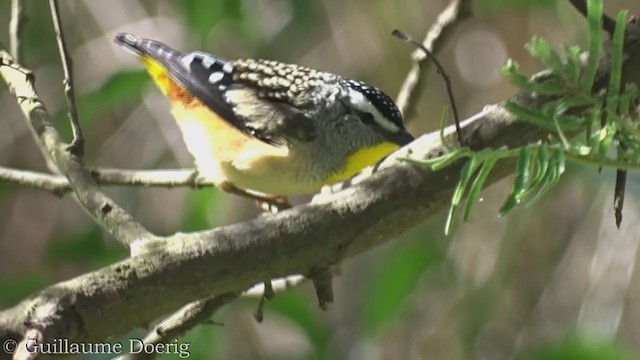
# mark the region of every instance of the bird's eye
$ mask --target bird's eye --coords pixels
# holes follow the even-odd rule
[[[360,119],[364,124],[368,125],[372,125],[374,122],[374,115],[368,112],[363,112],[359,114]]]

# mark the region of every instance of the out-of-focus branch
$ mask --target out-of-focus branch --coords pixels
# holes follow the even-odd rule
[[[84,152],[84,142],[81,128],[79,122],[75,100],[73,76],[73,63],[71,58],[68,53],[64,34],[59,15],[58,4],[58,0],[50,0],[50,9],[60,55],[64,74],[64,80],[63,80],[65,96],[67,103],[69,113],[68,114],[73,136],[73,139],[70,148],[71,153],[82,159]]]
[[[209,187],[214,185],[212,182],[199,178],[196,170],[186,169],[142,170],[108,169],[103,168],[98,169],[89,169],[91,175],[96,182],[102,186],[129,186],[162,187],[171,188],[176,187],[187,186],[192,188]],[[0,166],[0,180],[2,180],[47,191],[60,196],[72,191],[69,181],[64,176],[26,170],[13,169]]]
[[[56,175],[52,175],[44,173],[27,170],[20,170],[3,167],[0,167],[0,179],[11,182],[47,191],[59,196],[71,190],[69,183],[64,176]]]
[[[21,62],[24,60],[22,59],[23,51],[21,41],[25,18],[23,11],[23,0],[12,0],[11,5],[11,17],[9,25],[10,45],[10,50],[17,62]]]
[[[208,322],[215,312],[221,307],[237,298],[237,294],[224,294],[218,296],[192,302],[186,305],[153,328],[153,329],[143,340],[143,345],[154,345],[164,343],[170,343],[174,339],[182,335],[192,328],[200,324]],[[148,360],[156,358],[158,354],[157,352],[150,352],[140,351],[136,353],[124,355],[113,360],[140,360],[144,359]]]
[[[26,17],[23,10],[23,2],[26,0],[12,0],[11,17],[9,24],[10,44],[11,53],[18,64],[24,61],[23,57],[22,38]],[[32,134],[37,145],[44,159],[49,170],[54,173],[59,173],[59,171],[55,165],[48,156],[47,151],[37,138],[37,134],[32,131]],[[28,121],[29,120],[25,118],[28,127],[30,128]]]
[[[453,33],[457,25],[472,15],[472,0],[452,0],[445,10],[441,12],[436,21],[429,30],[422,44],[433,53],[437,53],[443,44],[448,34]],[[413,52],[411,57],[413,64],[402,85],[396,102],[400,110],[403,114],[405,118],[409,118],[413,113],[416,105],[415,99],[419,97],[423,89],[422,82],[423,76],[430,67],[425,53],[418,49]]]
[[[99,190],[98,186],[88,170],[84,168],[81,159],[67,151],[67,147],[51,122],[49,115],[39,98],[34,86],[34,76],[27,70],[21,70],[12,57],[4,48],[0,48],[0,75],[8,85],[11,94],[15,96],[23,113],[27,117],[32,128],[47,151],[52,160],[66,177],[74,191],[76,198],[85,209],[116,239],[127,246],[137,239],[151,239],[156,237],[134,221],[130,215]]]

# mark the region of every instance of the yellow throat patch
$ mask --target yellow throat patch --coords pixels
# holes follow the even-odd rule
[[[399,145],[389,142],[382,142],[382,143],[369,147],[360,149],[353,153],[346,159],[345,166],[340,170],[329,175],[329,177],[325,180],[325,184],[329,184],[347,179],[354,175],[365,167],[372,165],[392,152],[399,148]]]

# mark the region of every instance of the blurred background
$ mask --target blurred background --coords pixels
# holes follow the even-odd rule
[[[336,281],[336,302],[329,312],[320,311],[309,283],[280,294],[267,304],[264,324],[252,319],[259,301],[248,297],[219,310],[213,319],[225,326],[199,326],[182,339],[191,343],[192,359],[630,359],[640,358],[640,269],[635,266],[638,250],[639,177],[630,173],[622,229],[615,229],[612,206],[614,172],[570,165],[559,186],[535,204],[519,207],[502,219],[497,215],[513,179],[506,179],[485,191],[469,222],[460,225],[451,237],[443,236],[444,214],[426,220],[424,225],[389,243],[343,263]],[[76,0],[60,2],[62,20],[73,60],[80,117],[86,140],[86,163],[92,166],[140,169],[192,168],[192,161],[163,99],[134,58],[113,44],[113,36],[121,30],[160,40],[182,50],[202,49],[226,58],[262,57],[305,65],[367,81],[395,97],[410,66],[411,47],[388,35],[399,27],[420,40],[448,0],[353,1],[239,0]],[[2,182],[0,186],[0,308],[8,307],[41,288],[126,258],[127,252],[105,234],[69,196],[59,198],[42,191]],[[503,100],[516,92],[498,73],[509,56],[531,74],[542,67],[525,52],[524,45],[533,35],[542,35],[557,47],[585,43],[585,21],[564,0],[475,0],[475,16],[460,26],[439,55],[449,73],[463,118],[479,111],[483,106]],[[254,203],[213,190],[128,188],[104,189],[146,227],[159,234],[200,230],[251,218],[257,215]],[[44,1],[24,0],[27,21],[24,31],[24,64],[35,71],[38,90],[60,130],[69,135],[62,84],[62,73],[48,5]],[[10,167],[47,171],[14,99],[2,83],[0,87],[0,165]],[[440,78],[431,70],[415,113],[406,120],[413,135],[437,130],[446,97]],[[627,7],[632,14],[640,12],[640,4],[632,0],[606,0],[606,11],[612,16]],[[0,25],[9,24],[10,0],[0,1]],[[0,26],[0,41],[8,45],[8,26]],[[141,329],[122,338],[144,335]]]

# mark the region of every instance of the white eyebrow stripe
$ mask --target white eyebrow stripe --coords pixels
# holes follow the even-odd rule
[[[387,130],[395,133],[400,131],[401,129],[395,124],[382,115],[374,105],[360,92],[353,89],[349,89],[349,98],[351,103],[355,108],[372,114],[375,122],[382,127]]]

